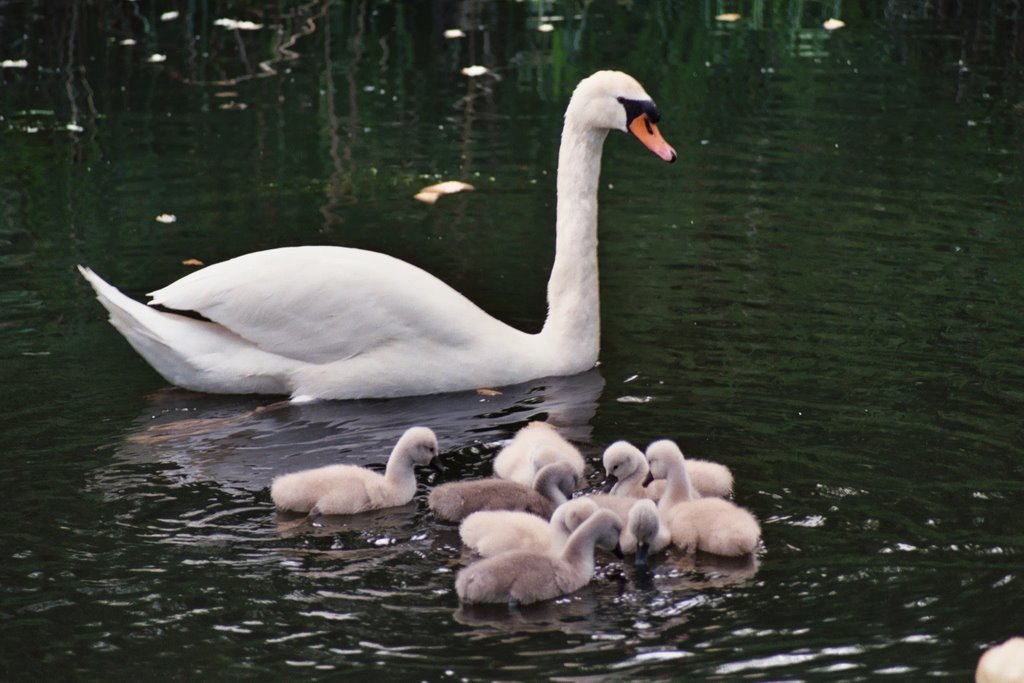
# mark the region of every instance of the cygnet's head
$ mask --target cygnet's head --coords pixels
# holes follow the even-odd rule
[[[678,467],[684,467],[684,457],[678,446],[671,440],[665,439],[653,442],[647,447],[646,454],[649,466],[649,472],[644,484],[645,486],[655,479],[666,479],[669,472]]]
[[[566,113],[567,124],[629,132],[659,157],[668,162],[673,162],[676,158],[675,150],[663,139],[656,125],[660,120],[660,112],[652,99],[635,79],[627,74],[617,71],[599,71],[580,82],[574,92]]]
[[[630,508],[627,523],[628,528],[635,538],[637,545],[635,559],[635,565],[639,567],[646,567],[650,545],[651,541],[656,537],[660,529],[660,522],[656,504],[651,499],[640,499]]]
[[[551,499],[553,493],[559,492],[566,500],[571,496],[578,483],[578,476],[572,465],[563,461],[543,466],[536,474],[534,480],[534,489]]]
[[[404,432],[395,447],[395,452],[400,452],[410,459],[413,464],[424,466],[428,466],[438,471],[443,471],[443,466],[439,460],[437,439],[433,431],[425,427],[412,427]]]
[[[554,512],[551,519],[551,524],[567,535],[570,534],[598,510],[598,506],[591,500],[585,497],[570,499],[558,507]]]
[[[622,553],[618,543],[623,526],[621,518],[611,510],[599,509],[586,520],[585,525],[595,528],[596,532],[595,541],[595,546],[608,550],[612,550],[621,559]]]
[[[606,476],[602,492],[609,493],[619,481],[623,480],[635,475],[640,468],[646,470],[647,465],[644,453],[627,441],[616,441],[606,448],[602,457],[602,461]]]

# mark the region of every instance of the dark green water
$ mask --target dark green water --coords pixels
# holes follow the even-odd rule
[[[181,2],[177,19],[161,21],[164,5],[12,2],[0,6],[0,60],[27,59],[27,68],[0,68],[0,377],[5,394],[0,465],[7,497],[0,513],[0,675],[6,680],[261,679],[371,674],[399,679],[968,680],[983,648],[1023,631],[1024,373],[1024,100],[1020,17],[990,2],[960,15],[952,3],[841,3],[847,27],[831,34],[820,28],[833,3],[767,3],[277,3],[235,8]],[[625,136],[612,135],[606,147],[601,204],[603,362],[596,372],[505,389],[501,396],[462,395],[275,408],[272,398],[203,396],[169,389],[111,328],[73,265],[83,262],[135,297],[186,273],[185,258],[213,262],[260,248],[320,242],[382,250],[433,271],[499,317],[532,331],[540,327],[553,245],[553,174],[562,111],[577,79],[609,66],[634,73],[657,100],[680,162],[667,167]],[[452,478],[485,475],[501,441],[536,416],[558,422],[595,465],[608,441],[675,438],[689,455],[724,461],[737,475],[737,499],[764,522],[764,551],[748,566],[664,556],[649,577],[608,559],[590,586],[567,599],[524,612],[460,610],[452,582],[463,558],[454,529],[435,523],[425,507],[426,482],[414,505],[306,534],[278,527],[266,488],[276,473],[331,462],[378,463],[405,426],[424,423],[438,432]],[[410,198],[423,186],[448,177],[471,181],[478,189],[426,207]],[[266,23],[260,32],[228,31],[212,23],[224,16]],[[487,65],[498,76],[467,79],[460,68]],[[726,10],[746,14],[734,25],[713,21]],[[549,34],[536,31],[541,15],[558,15]],[[441,37],[462,26],[465,39]]]

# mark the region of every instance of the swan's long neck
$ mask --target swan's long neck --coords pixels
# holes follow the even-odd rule
[[[666,488],[658,507],[666,510],[677,503],[698,499],[699,497],[695,490],[685,467],[685,461],[681,459],[677,463],[672,461],[672,466],[668,468]]]
[[[561,559],[580,572],[589,579],[593,574],[594,569],[595,543],[598,532],[596,526],[584,524],[571,534],[561,554]]]
[[[561,140],[557,176],[556,252],[548,286],[548,315],[541,335],[571,367],[564,370],[574,372],[589,370],[598,359],[600,328],[597,241],[597,212],[598,188],[603,144],[608,131],[581,125],[571,114],[566,119]]]
[[[393,452],[389,458],[386,467],[384,477],[387,482],[397,491],[407,492],[411,490],[413,495],[415,494],[416,484],[414,465],[410,457],[406,454]]]

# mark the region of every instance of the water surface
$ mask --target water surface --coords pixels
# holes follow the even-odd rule
[[[1020,302],[1024,293],[1024,113],[1019,27],[996,9],[938,16],[908,3],[843,4],[845,29],[827,33],[825,8],[807,3],[751,3],[738,23],[716,21],[717,4],[665,3],[314,3],[252,6],[260,31],[232,31],[213,25],[229,9],[183,2],[178,18],[161,21],[164,6],[10,3],[0,10],[0,57],[29,64],[0,70],[0,377],[6,392],[1,465],[6,485],[0,599],[4,678],[269,678],[387,672],[403,679],[919,680],[926,677],[966,680],[983,648],[1024,630],[1019,511],[1024,492]],[[660,103],[663,132],[681,156],[667,167],[625,136],[611,135],[606,146],[601,200],[602,362],[593,372],[479,394],[283,406],[273,397],[213,397],[171,389],[117,335],[72,267],[83,262],[135,297],[190,271],[186,258],[211,263],[259,248],[318,243],[379,249],[429,269],[505,321],[539,330],[552,251],[554,168],[562,111],[577,79],[609,66],[634,73]],[[538,417],[557,423],[596,467],[607,442],[674,437],[689,455],[724,461],[737,477],[736,499],[763,520],[765,549],[749,563],[665,555],[645,574],[606,558],[590,586],[568,598],[523,611],[460,609],[452,584],[465,557],[453,527],[435,523],[425,506],[426,488],[436,481],[490,474],[490,459],[518,427]],[[424,478],[413,505],[312,529],[294,529],[273,514],[267,487],[275,473],[332,462],[379,464],[401,431],[414,423],[435,428],[450,469]],[[428,207],[411,199],[421,186],[449,177],[478,187]],[[487,65],[494,75],[469,80],[460,68]],[[446,41],[442,31],[456,27],[467,37]]]

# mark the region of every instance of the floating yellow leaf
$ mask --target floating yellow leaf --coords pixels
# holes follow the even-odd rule
[[[468,67],[461,69],[461,73],[466,76],[471,77],[475,77],[480,76],[485,74],[489,71],[486,67],[479,65],[473,65]]]
[[[450,194],[466,191],[471,191],[475,189],[473,185],[460,181],[452,180],[425,187],[413,197],[420,201],[431,204],[435,203],[441,195]]]
[[[192,266],[201,267],[205,265],[202,261],[194,258],[190,258],[182,261],[182,265],[188,266]]]
[[[823,23],[823,26],[826,30],[831,31],[836,30],[845,26],[845,22],[841,20],[833,18],[830,18]]]
[[[715,17],[716,21],[725,22],[735,22],[741,20],[741,15],[738,13],[723,13],[725,14],[720,14]]]
[[[491,397],[492,396],[498,396],[502,394],[502,392],[492,389],[480,388],[475,391],[479,395]]]

